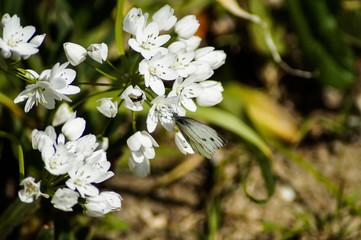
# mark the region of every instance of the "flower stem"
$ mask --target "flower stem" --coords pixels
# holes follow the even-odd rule
[[[109,60],[106,60],[107,64],[116,71],[119,72],[119,69],[114,66]]]
[[[114,90],[118,90],[120,88],[112,88],[105,91],[102,91],[91,94],[86,97],[83,98],[78,101],[78,102],[71,106],[71,109],[75,109],[76,108],[80,105],[82,104],[89,99],[97,95],[104,94],[102,93],[109,92]]]
[[[94,69],[103,75],[113,80],[117,80],[117,78],[113,76],[111,76],[111,75],[106,73],[98,68],[96,68]]]
[[[83,84],[81,85],[85,85],[100,86],[118,86],[121,84],[117,84],[101,83],[85,82],[79,82],[76,84],[80,85]]]
[[[136,124],[135,113],[136,112],[132,111],[132,126],[134,134],[136,132],[137,132]]]

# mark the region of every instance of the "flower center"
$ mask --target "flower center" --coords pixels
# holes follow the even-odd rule
[[[50,162],[49,167],[52,169],[57,169],[58,168],[58,164],[56,160],[54,159]]]
[[[37,187],[30,183],[28,183],[26,184],[24,190],[25,188],[25,193],[28,195],[32,195],[37,192]]]
[[[149,69],[149,71],[152,75],[156,75],[156,70],[158,70],[154,67],[152,65]]]
[[[9,38],[7,42],[8,46],[12,47],[16,47],[17,45],[23,41],[24,40],[20,38],[25,36],[23,35],[25,34],[19,34],[21,33],[17,32],[16,33],[11,35],[10,40]]]
[[[17,45],[17,41],[14,39],[9,39],[7,43],[8,45],[8,46],[12,47],[16,47]]]
[[[141,47],[146,50],[150,50],[152,46],[153,47],[157,46],[156,45],[154,42],[157,37],[152,33],[152,34],[147,35],[146,40],[142,41]]]

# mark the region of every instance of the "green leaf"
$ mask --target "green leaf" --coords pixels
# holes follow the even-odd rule
[[[311,67],[316,68],[319,73],[319,78],[322,83],[340,89],[347,89],[351,86],[355,79],[355,73],[353,56],[351,47],[345,42],[343,32],[339,27],[336,19],[328,8],[328,3],[324,0],[287,0],[286,5],[289,10],[289,15],[298,35],[307,62]]]
[[[17,198],[12,204],[8,206],[6,210],[3,212],[0,218],[0,234],[1,238],[6,239],[6,236],[11,233],[14,229],[15,228],[25,222],[38,208],[38,200],[33,202],[34,203],[24,203],[20,201],[21,200]]]
[[[272,195],[273,195],[275,188],[275,184],[273,176],[272,167],[272,165],[269,158],[261,154],[258,154],[256,158],[257,161],[261,170],[261,171],[265,185],[267,192],[267,198],[262,199],[258,199],[252,196],[247,190],[247,183],[244,187],[245,193],[248,198],[254,202],[261,204],[267,202]]]

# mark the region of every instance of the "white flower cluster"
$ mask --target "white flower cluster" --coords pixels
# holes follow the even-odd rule
[[[151,101],[152,105],[147,115],[147,129],[150,133],[154,131],[159,121],[168,131],[173,131],[174,127],[173,114],[175,110],[181,117],[185,115],[186,109],[194,112],[197,108],[196,103],[201,106],[214,106],[223,100],[222,94],[223,88],[220,82],[208,80],[217,68],[224,64],[227,55],[222,51],[213,49],[215,47],[205,47],[199,48],[202,39],[194,35],[197,31],[200,24],[194,15],[188,15],[179,20],[173,15],[174,11],[169,5],[165,5],[152,16],[152,21],[148,22],[149,13],[144,13],[138,8],[132,8],[123,21],[123,30],[131,34],[128,44],[135,51],[141,54],[144,59],[139,64],[139,72],[144,78],[145,87],[149,87],[157,96]],[[144,176],[149,174],[149,159],[154,158],[154,151],[153,146],[159,146],[146,131],[134,133],[128,140],[128,146],[131,151],[129,162],[130,169],[138,176]],[[137,85],[129,90],[124,91],[121,97],[127,101],[126,107],[134,111],[141,110],[139,103],[134,99],[145,100],[145,94]],[[179,131],[175,139],[177,145],[183,153],[195,153]],[[163,81],[173,81],[172,89],[167,90]],[[175,41],[167,32],[173,28],[176,35]],[[168,47],[163,46],[168,43]]]
[[[225,63],[226,53],[213,47],[200,47],[201,39],[195,35],[200,24],[194,15],[186,16],[179,20],[173,15],[175,10],[166,4],[148,20],[149,14],[137,8],[131,9],[123,21],[123,30],[131,34],[128,43],[131,49],[142,56],[139,62],[136,74],[118,71],[125,76],[111,78],[121,87],[117,97],[97,99],[100,104],[97,108],[107,118],[115,118],[122,102],[126,108],[134,112],[143,111],[143,104],[146,100],[150,107],[146,120],[147,131],[137,131],[133,113],[133,129],[135,133],[128,138],[127,143],[130,153],[128,164],[132,172],[139,177],[147,176],[150,172],[150,160],[156,156],[154,148],[159,146],[150,133],[154,132],[159,122],[168,131],[174,131],[174,113],[184,117],[187,110],[194,112],[198,106],[214,106],[222,101],[223,88],[220,82],[209,80],[215,70]],[[21,183],[23,189],[19,191],[19,198],[24,202],[32,202],[40,196],[51,197],[54,207],[66,211],[72,211],[77,202],[84,208],[84,212],[91,216],[103,216],[107,213],[120,209],[122,201],[120,194],[109,191],[102,192],[94,185],[102,182],[113,176],[105,150],[109,144],[106,138],[99,144],[95,135],[90,134],[83,136],[86,122],[83,118],[76,118],[75,114],[65,102],[58,108],[53,121],[53,126],[48,126],[44,131],[32,130],[32,148],[39,150],[46,170],[51,175],[50,180],[46,176],[41,183],[30,177],[24,179]],[[62,64],[56,63],[52,69],[48,69],[39,74],[33,70],[18,69],[18,76],[30,83],[15,99],[15,104],[26,100],[25,113],[35,105],[40,104],[48,109],[55,109],[55,100],[72,101],[66,96],[79,93],[81,88],[71,85],[76,76],[76,71],[67,68],[70,62],[74,67],[84,61],[88,56],[101,64],[105,61],[114,68],[107,59],[109,50],[105,43],[91,45],[86,49],[78,44],[68,42],[63,45],[68,62]],[[36,53],[46,34],[30,39],[36,30],[33,26],[21,27],[19,18],[15,15],[11,17],[6,13],[2,19],[3,36],[0,40],[0,57],[5,59],[22,60]],[[182,153],[195,153],[181,132],[175,134],[175,142]],[[56,133],[54,127],[64,123],[60,134]],[[98,70],[107,77],[111,75]]]
[[[129,46],[135,51],[140,53],[144,58],[139,65],[139,73],[144,76],[145,86],[150,88],[158,95],[163,95],[166,93],[163,81],[176,81],[172,90],[171,96],[177,95],[181,95],[183,106],[191,111],[195,111],[196,107],[191,98],[195,98],[200,106],[208,106],[218,104],[222,99],[220,85],[213,81],[210,83],[203,84],[206,80],[213,75],[213,70],[219,68],[225,61],[226,56],[224,52],[220,50],[214,50],[214,47],[208,47],[198,48],[202,39],[194,35],[198,29],[199,23],[194,15],[186,16],[177,22],[177,18],[173,14],[174,10],[168,5],[166,5],[152,16],[152,21],[147,25],[148,13],[142,14],[142,10],[135,8],[131,9],[125,18],[123,24],[123,30],[135,36],[128,41]],[[168,31],[173,28],[178,37],[176,41],[174,41],[166,48],[162,46],[168,42],[172,37],[168,34],[164,34],[160,35],[161,31]],[[209,89],[215,93],[215,97],[209,97],[209,94],[203,93]]]
[[[3,36],[0,39],[0,57],[7,59],[12,59],[18,61],[21,59],[26,59],[32,55],[38,53],[38,48],[41,44],[45,38],[45,34],[39,35],[32,38],[35,32],[35,26],[30,26],[22,27],[20,24],[20,18],[16,15],[11,16],[7,13],[3,15],[1,20],[1,24]]]
[[[92,134],[82,136],[85,128],[86,123],[83,118],[76,118],[74,113],[71,118],[66,121],[61,130],[61,133],[57,136],[55,130],[52,126],[48,126],[45,131],[33,130],[32,135],[32,144],[34,149],[38,149],[41,153],[45,168],[51,175],[65,178],[65,186],[53,189],[54,195],[51,201],[55,207],[64,211],[72,211],[72,207],[77,204],[79,197],[85,199],[84,212],[91,216],[102,216],[112,211],[119,210],[121,206],[122,197],[117,193],[108,191],[100,193],[97,187],[93,185],[105,181],[115,174],[109,170],[111,164],[107,159],[106,152],[102,149],[97,149],[98,145],[96,136]],[[41,195],[40,188],[40,183],[35,183],[33,178],[29,177],[23,180],[24,189],[19,191],[19,196],[22,201],[26,202],[30,202],[37,198]]]

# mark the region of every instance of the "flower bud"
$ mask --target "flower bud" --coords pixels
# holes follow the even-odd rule
[[[191,38],[196,32],[198,29],[200,25],[198,21],[194,15],[189,15],[184,17],[175,24],[175,31],[178,35],[180,38],[187,39]]]
[[[155,13],[154,14],[153,13],[152,20],[158,24],[159,28],[160,31],[165,30],[163,31],[167,31],[171,29],[175,24],[177,20],[177,18],[173,15],[175,10],[168,5],[166,5],[163,7]]]
[[[70,140],[76,140],[81,137],[85,129],[86,121],[82,118],[76,117],[78,118],[73,119],[69,119],[63,126],[62,129],[62,133]]]
[[[65,53],[66,56],[71,65],[76,66],[82,62],[86,59],[87,52],[85,48],[78,44],[73,43],[69,42],[67,42],[63,44],[63,46]]]
[[[94,60],[100,63],[101,64],[107,59],[108,53],[108,46],[104,43],[100,43],[102,44],[93,44],[89,46],[87,50],[88,50],[88,55]]]
[[[196,54],[195,58],[198,62],[199,61],[207,62],[212,69],[214,70],[218,68],[225,63],[226,55],[223,50],[218,50],[214,51],[214,47],[206,47],[196,50]]]
[[[72,111],[67,103],[62,103],[58,108],[55,113],[52,123],[53,126],[55,127],[60,125],[64,123],[71,118],[75,118],[75,113]]]
[[[199,83],[199,84],[203,89],[202,93],[196,98],[197,104],[200,106],[207,106],[205,107],[213,106],[221,102],[223,99],[222,93],[224,89],[223,88],[220,82],[209,80],[208,81],[204,81]]]
[[[111,102],[112,98],[103,98],[96,101],[99,102],[100,102],[100,106],[97,107],[98,110],[105,116],[109,118],[114,118],[116,115],[118,111],[118,105],[117,101],[113,102],[112,101]]]
[[[123,22],[123,30],[133,35],[136,35],[137,29],[139,27],[144,28],[145,25],[148,17],[148,13],[142,14],[142,10],[139,8],[132,8],[128,13],[124,19]]]

